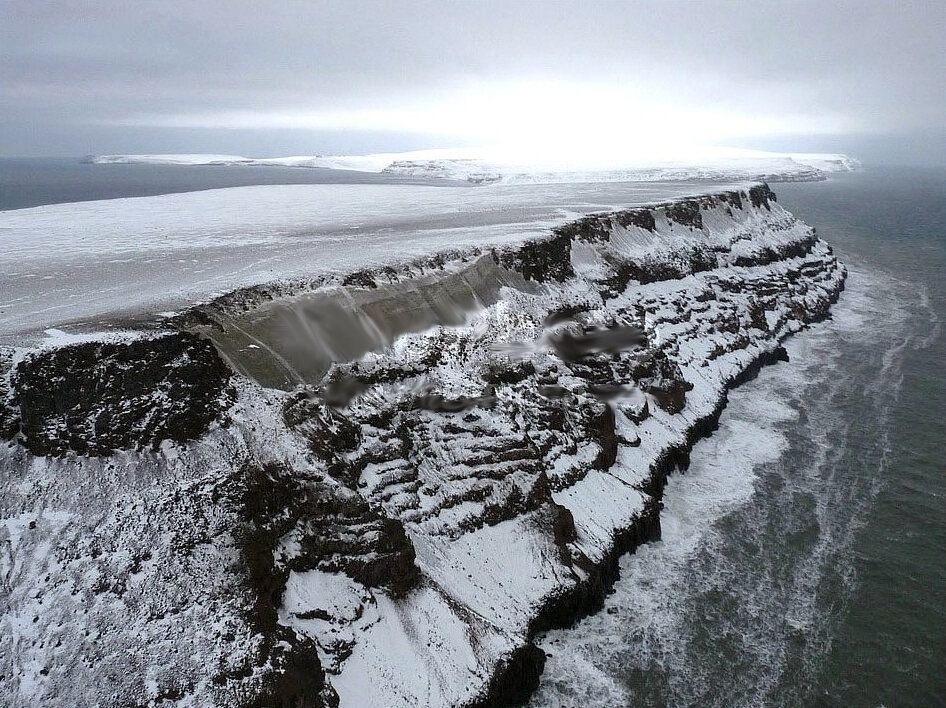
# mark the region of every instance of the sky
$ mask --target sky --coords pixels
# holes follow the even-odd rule
[[[929,0],[835,2],[571,0],[302,1],[0,0],[0,156],[41,156],[116,153],[207,152],[249,155],[344,154],[469,145],[526,146],[534,151],[635,149],[704,144],[780,150],[845,151],[870,161],[946,163],[946,2]]]

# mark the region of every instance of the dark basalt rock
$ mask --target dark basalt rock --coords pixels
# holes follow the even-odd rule
[[[517,383],[536,373],[533,363],[527,360],[511,361],[496,360],[490,363],[483,373],[483,380],[489,384],[496,385],[504,384],[508,385]]]
[[[610,240],[611,224],[609,215],[588,215],[555,229],[556,234],[568,237],[569,241],[577,239],[587,242],[601,242]]]
[[[750,325],[767,333],[771,330],[765,315],[767,309],[763,303],[755,299],[750,301],[748,310]]]
[[[638,381],[641,389],[651,394],[661,408],[671,413],[679,413],[685,405],[686,393],[694,387],[683,378],[679,365],[667,358],[661,351],[645,363],[643,371],[647,374]]]
[[[738,191],[732,191],[728,192],[725,192],[719,195],[720,200],[727,203],[733,207],[740,209],[743,209],[742,194]]]
[[[496,252],[496,257],[501,266],[520,272],[526,279],[542,282],[561,282],[574,275],[571,263],[571,247],[572,235],[567,231],[563,232],[557,231],[550,239],[529,241],[513,251]]]
[[[702,229],[703,225],[701,208],[699,200],[684,200],[672,203],[666,206],[666,215],[671,221],[696,229]]]
[[[394,595],[402,595],[415,586],[420,576],[415,560],[415,550],[399,521],[382,516],[370,509],[366,501],[355,493],[341,494],[331,488],[308,485],[298,505],[299,518],[296,527],[299,533],[300,554],[288,562],[288,567],[293,570],[302,571],[316,568],[330,572],[341,572],[369,587],[384,587]]]
[[[275,578],[261,578],[260,583],[274,583],[275,600],[278,604],[290,570],[301,571],[319,569],[328,572],[342,572],[369,587],[385,588],[396,596],[414,587],[420,576],[415,563],[415,551],[400,522],[380,515],[369,507],[365,499],[353,491],[299,474],[280,464],[246,470],[248,481],[243,507],[258,529],[253,548],[262,548],[271,542],[269,550],[257,552],[271,555],[278,540],[291,533],[298,546],[298,554],[281,561]],[[261,588],[269,593],[269,586]]]
[[[361,469],[346,459],[345,455],[355,450],[362,441],[362,434],[360,425],[332,406],[339,402],[319,401],[310,391],[301,391],[288,399],[284,405],[283,414],[287,425],[305,438],[316,457],[325,464],[326,470],[331,477],[351,489],[356,489]],[[353,396],[362,391],[360,387],[354,391]],[[389,412],[393,418],[394,409]]]
[[[650,416],[649,404],[647,398],[642,396],[639,402],[621,404],[620,408],[623,414],[630,420],[636,424],[640,424]]]
[[[404,593],[416,583],[419,573],[414,563],[415,551],[400,521],[382,516],[370,508],[365,499],[355,492],[361,467],[345,459],[344,453],[353,451],[361,441],[361,428],[340,412],[315,400],[304,391],[289,399],[284,409],[284,417],[288,425],[304,436],[315,454],[324,463],[330,475],[346,486],[337,488],[322,484],[296,482],[285,472],[280,474],[281,484],[293,487],[292,499],[283,512],[294,520],[300,552],[289,564],[295,571],[316,568],[334,572],[341,571],[370,587],[385,587],[395,594]]]
[[[661,484],[657,497],[649,501],[643,512],[631,526],[619,532],[609,553],[600,563],[593,564],[586,559],[580,563],[587,576],[570,591],[549,599],[530,625],[529,636],[533,637],[540,632],[554,628],[571,626],[581,618],[601,609],[604,598],[619,575],[619,562],[622,555],[649,541],[660,540],[660,497],[663,488]],[[525,705],[536,688],[546,660],[545,654],[530,641],[497,666],[484,697],[467,705],[472,706],[512,706]],[[653,475],[665,481],[667,472],[658,469]]]
[[[70,450],[85,455],[107,455],[118,449],[147,447],[156,448],[165,441],[183,442],[201,437],[232,403],[231,372],[210,342],[189,333],[173,333],[168,335],[119,343],[94,342],[71,345],[30,355],[18,364],[13,375],[13,391],[19,408],[24,444],[35,455],[61,455]]]
[[[276,670],[268,678],[262,690],[248,705],[259,706],[293,706],[317,708],[334,708],[338,706],[338,697],[326,682],[315,643],[278,622],[278,611],[289,574],[288,568],[277,565],[273,552],[283,535],[292,528],[294,517],[293,511],[299,504],[301,486],[285,468],[270,465],[260,467],[248,465],[236,474],[233,499],[245,520],[233,533],[236,546],[240,551],[249,587],[255,599],[247,619],[266,645],[258,650],[270,656]],[[228,677],[222,676],[215,680],[225,682]]]
[[[761,249],[756,253],[750,256],[738,256],[733,263],[738,266],[752,266],[767,265],[777,261],[793,258],[801,258],[807,256],[817,241],[817,237],[812,233],[809,237],[793,243],[785,245],[779,248],[766,247]]]
[[[586,420],[587,439],[598,443],[602,450],[593,463],[598,469],[607,470],[615,463],[618,450],[618,442],[615,431],[615,416],[613,407],[607,403],[595,402],[589,404],[584,413]]]
[[[469,704],[470,708],[500,708],[525,705],[537,687],[546,662],[546,654],[533,644],[530,643],[518,648],[497,667],[484,699]]]
[[[556,544],[558,545],[564,555],[568,553],[567,544],[571,543],[577,539],[578,535],[573,516],[570,510],[565,507],[554,502],[553,500],[549,502],[553,515],[552,524],[552,534]]]
[[[633,226],[639,227],[652,232],[656,230],[656,223],[653,210],[649,208],[644,209],[636,209],[617,212],[614,216],[615,221],[622,226],[626,228]]]
[[[767,183],[755,186],[749,189],[749,195],[751,202],[755,208],[760,208],[764,206],[767,210],[771,210],[770,201],[778,201]]]
[[[686,249],[681,249],[673,254],[667,254],[663,257],[653,256],[646,259],[634,260],[626,259],[613,264],[614,274],[603,282],[610,295],[614,296],[624,291],[632,280],[642,284],[683,278],[694,273],[711,270],[718,267],[718,257],[711,248],[694,246]]]
[[[364,270],[360,271],[357,271],[347,276],[343,281],[343,286],[357,286],[371,289],[375,289],[378,287],[370,272]]]

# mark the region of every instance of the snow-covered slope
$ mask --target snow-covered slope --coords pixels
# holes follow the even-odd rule
[[[576,182],[599,182],[714,181],[816,181],[825,179],[827,173],[853,170],[859,167],[858,161],[844,155],[824,154],[796,154],[750,153],[734,155],[718,154],[700,160],[630,161],[626,164],[616,161],[609,164],[576,169],[564,163],[550,162],[546,163],[510,162],[496,159],[436,158],[401,158],[392,162],[383,169],[383,173],[401,176],[463,180],[476,184],[500,183],[509,184]]]
[[[396,267],[365,267],[332,284],[246,288],[171,318],[162,332],[30,350],[0,349],[0,434],[11,442],[0,450],[3,616],[0,620],[1,697],[10,706],[95,704],[401,706],[501,705],[529,695],[545,659],[530,641],[536,632],[591,610],[613,577],[617,555],[659,534],[659,502],[665,476],[685,460],[694,438],[709,431],[730,387],[784,354],[779,341],[825,315],[843,286],[845,271],[815,232],[780,207],[766,186],[583,217],[525,243],[465,248]]]
[[[342,169],[415,177],[466,181],[477,184],[501,182],[514,184],[529,183],[697,180],[732,181],[806,181],[824,179],[826,173],[858,169],[859,163],[854,159],[842,154],[782,153],[742,150],[713,149],[696,158],[631,157],[623,160],[611,158],[583,167],[574,167],[567,159],[510,157],[493,152],[466,148],[427,150],[399,153],[384,153],[356,156],[297,156],[277,158],[251,158],[221,155],[105,155],[89,158],[92,162],[103,164],[198,164],[276,166]]]
[[[176,165],[223,165],[246,164],[252,161],[238,155],[189,153],[177,154],[166,154],[112,155],[89,156],[83,161],[94,164],[153,164]]]
[[[33,341],[49,328],[63,328],[67,322],[88,329],[114,325],[116,312],[133,319],[178,310],[236,288],[276,280],[342,275],[369,266],[392,265],[448,248],[516,244],[535,237],[584,213],[628,207],[692,194],[702,188],[689,183],[627,185],[615,184],[497,185],[481,187],[371,184],[263,185],[146,197],[93,201],[0,211],[0,343]]]

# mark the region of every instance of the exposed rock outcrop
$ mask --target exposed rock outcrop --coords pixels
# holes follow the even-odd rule
[[[829,313],[846,276],[827,244],[778,205],[767,185],[580,219],[530,243],[351,274],[334,289],[267,287],[232,294],[175,319],[182,332],[119,343],[93,343],[28,354],[14,367],[9,393],[0,385],[0,425],[14,426],[19,442],[3,453],[6,538],[15,552],[2,568],[17,632],[0,633],[4,689],[14,705],[52,699],[69,703],[150,702],[237,705],[503,705],[527,699],[541,672],[545,656],[530,643],[535,634],[594,610],[616,576],[619,555],[660,534],[660,501],[667,474],[686,464],[693,441],[713,430],[729,389],[784,356],[781,340]],[[328,345],[345,329],[358,330],[351,358]],[[123,678],[107,667],[117,653],[136,657]],[[287,341],[299,322],[318,322],[320,341],[312,331]],[[248,376],[232,377],[226,361]]]
[[[192,334],[181,332],[158,337],[119,342],[90,342],[65,346],[29,355],[16,365],[13,382],[23,437],[26,445],[34,455],[61,454],[68,450],[90,455],[106,455],[120,449],[140,447],[157,447],[165,440],[183,442],[199,438],[232,402],[232,392],[228,389],[231,372],[210,343]]]

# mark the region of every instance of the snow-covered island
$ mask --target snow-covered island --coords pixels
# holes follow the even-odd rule
[[[860,166],[858,160],[842,154],[804,153],[783,153],[730,149],[705,149],[702,155],[674,159],[632,158],[624,160],[609,159],[577,169],[567,160],[548,157],[542,159],[513,156],[470,148],[424,150],[401,153],[385,153],[349,156],[298,156],[267,158],[250,158],[232,155],[204,154],[104,155],[88,157],[87,161],[98,164],[216,165],[221,166],[268,166],[349,170],[394,175],[463,181],[479,184],[501,183],[508,184],[576,182],[633,182],[656,181],[817,181],[834,172],[852,171]]]
[[[111,313],[118,298],[107,281],[88,287],[88,302],[37,303],[30,322],[4,313],[9,339],[69,321],[68,332],[0,347],[0,531],[4,610],[0,619],[1,697],[4,705],[121,705],[488,706],[524,700],[534,688],[546,657],[532,642],[537,633],[593,611],[615,576],[617,557],[660,534],[660,502],[666,476],[685,463],[693,441],[711,431],[731,388],[785,355],[780,342],[827,314],[843,288],[846,271],[816,232],[782,208],[767,185],[629,187],[616,185],[576,188],[496,185],[479,187],[315,186],[255,188],[73,205],[68,219],[57,206],[0,214],[0,241],[16,248],[23,233],[44,233],[72,273],[103,258],[114,262],[118,293],[132,292],[137,276],[173,259],[194,268],[170,284],[181,306],[152,318],[162,283],[142,277],[134,312]],[[231,266],[253,255],[279,263],[274,283]],[[29,262],[34,278],[59,273],[21,244],[17,263]],[[188,278],[206,283],[184,293],[179,284]],[[337,247],[343,256],[326,266],[327,253]],[[405,190],[383,203],[381,189]],[[222,259],[200,270],[207,254]]]

